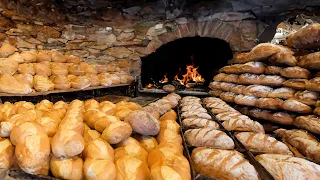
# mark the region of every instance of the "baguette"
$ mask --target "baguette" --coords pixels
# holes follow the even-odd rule
[[[310,115],[306,116],[300,116],[295,119],[293,123],[296,126],[307,130],[314,133],[319,134],[320,134],[320,118],[317,116],[313,115]]]
[[[258,174],[254,167],[244,158],[242,154],[236,151],[232,150],[222,150],[205,148],[197,148],[192,151],[191,159],[194,164],[195,170],[198,174],[203,174],[213,178],[224,180],[234,179],[241,180],[258,180],[260,179]]]
[[[279,98],[288,99],[294,96],[294,95],[296,91],[297,90],[291,89],[293,88],[282,87],[281,88],[275,89],[271,92],[269,93],[267,97],[272,98]]]
[[[276,139],[265,134],[248,132],[240,132],[242,133],[237,133],[235,136],[248,150],[261,153],[279,154],[292,155],[294,155],[292,153],[287,146],[283,143],[277,140]]]
[[[314,49],[318,48],[320,44],[319,35],[320,24],[316,23],[314,24],[309,25],[306,27],[302,28],[296,32],[289,35],[285,41],[284,44],[290,47],[298,49]]]
[[[222,124],[226,130],[230,131],[234,130],[235,131],[246,131],[253,132],[264,133],[264,130],[262,125],[258,122],[251,120],[245,120],[233,119],[229,119],[231,120],[224,121]]]
[[[281,51],[273,55],[269,58],[269,63],[273,65],[288,66],[295,66],[297,64],[297,60],[294,55],[294,52],[292,51],[288,48],[284,46],[278,45],[278,47],[280,50]]]
[[[200,129],[193,129],[187,130],[184,134],[185,139],[188,144],[192,146],[201,147],[206,147],[222,149],[233,149],[234,147],[234,143],[232,139],[225,133],[221,131],[209,128],[202,128]]]
[[[214,89],[211,90],[207,93],[212,96],[219,97],[223,91]]]
[[[274,90],[273,89],[267,86],[257,85],[251,85],[249,86],[248,86],[244,89],[243,94],[248,95],[259,97],[267,97],[269,93],[270,93]]]
[[[237,83],[238,81],[238,75],[234,74],[228,74],[223,80],[224,82],[233,83]]]
[[[182,126],[189,128],[201,128],[208,127],[214,129],[219,129],[219,124],[211,120],[200,118],[187,118],[182,121]]]
[[[299,91],[294,94],[294,97],[290,98],[291,99],[296,100],[300,102],[310,106],[314,106],[316,103],[316,102],[319,98],[319,93],[306,90],[304,91]]]
[[[195,105],[191,105],[183,106],[181,109],[182,112],[194,111],[206,113],[208,111],[204,108],[203,108],[201,104],[193,104]]]
[[[220,94],[220,98],[226,102],[233,103],[234,101],[234,99],[236,96],[237,95],[231,92],[224,92]]]
[[[283,86],[299,90],[305,90],[306,88],[306,83],[309,81],[305,79],[288,79],[290,80],[286,80],[283,84]]]
[[[219,121],[223,121],[235,119],[240,120],[251,120],[248,116],[244,115],[240,114],[242,113],[236,112],[223,112],[225,113],[220,113],[216,115],[216,117]]]
[[[314,52],[316,53],[312,53],[302,57],[299,62],[298,65],[304,68],[315,70],[320,70],[320,52]]]
[[[259,74],[263,74],[265,70],[266,66],[264,63],[258,62],[247,62],[249,63],[242,64],[239,68],[241,73],[248,73]]]
[[[187,111],[189,112],[184,112],[180,115],[184,118],[190,118],[197,117],[207,119],[209,119],[210,121],[211,117],[208,113],[203,112],[201,112],[193,111],[195,112],[191,111]]]
[[[282,67],[274,66],[268,66],[265,68],[265,72],[264,73],[268,75],[280,75],[280,73],[282,69]]]
[[[282,108],[282,106],[283,100],[282,100],[278,98],[259,98],[256,102],[255,106],[259,108],[266,109],[277,110],[281,110]]]
[[[320,77],[316,77],[306,82],[306,89],[310,91],[313,91],[320,92]]]
[[[294,66],[296,67],[289,67],[282,69],[280,73],[281,75],[282,76],[287,78],[298,79],[307,79],[311,77],[311,76],[310,72],[306,69],[302,68],[298,66]]]
[[[215,75],[213,79],[215,82],[223,82],[227,75],[228,74],[222,73],[218,73],[220,74]]]
[[[237,85],[233,87],[230,89],[230,92],[237,94],[243,94],[243,92],[246,87],[247,86],[241,85]]]
[[[304,114],[311,113],[313,111],[311,107],[298,101],[294,100],[287,100],[283,102],[282,107],[284,110],[291,111],[299,113],[306,113]]]

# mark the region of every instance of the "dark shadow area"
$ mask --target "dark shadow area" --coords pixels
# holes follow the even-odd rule
[[[181,70],[180,74],[185,74],[187,71],[185,66],[194,64],[194,67],[198,67],[198,71],[205,80],[204,84],[209,84],[213,77],[217,73],[220,68],[226,65],[228,60],[232,59],[233,55],[232,51],[229,45],[226,41],[217,38],[201,37],[198,36],[194,37],[189,37],[178,39],[163,45],[159,48],[153,53],[143,58],[142,59],[142,71],[141,76],[142,84],[144,87],[151,82],[153,84],[159,82],[164,76],[166,74],[170,84],[175,77]]]

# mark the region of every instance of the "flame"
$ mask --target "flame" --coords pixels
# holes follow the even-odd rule
[[[167,77],[167,74],[165,74],[162,80],[158,81],[161,83],[167,83],[169,81]]]
[[[146,85],[146,88],[152,88],[153,86],[153,84],[149,83],[150,84]]]
[[[195,68],[194,65],[187,65],[186,67],[187,73],[183,75],[182,74],[182,78],[181,80],[177,74],[174,78],[174,79],[180,83],[180,84],[185,85],[188,87],[188,83],[191,81],[198,83],[200,82],[204,82],[205,80],[199,73],[197,70],[198,68],[199,67]]]

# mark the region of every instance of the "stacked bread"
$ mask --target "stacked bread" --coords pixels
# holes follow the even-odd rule
[[[3,44],[0,48],[0,92],[16,94],[27,94],[35,91],[42,92],[55,90],[66,90],[71,88],[78,89],[84,89],[88,87],[105,86],[130,83],[134,80],[127,72],[121,72],[109,71],[107,66],[105,67],[100,65],[94,66],[82,61],[79,57],[71,55],[64,55],[57,51],[25,51],[20,53],[16,52],[16,48],[8,44]]]
[[[314,108],[318,99],[319,99],[320,85],[315,74],[312,73],[312,70],[317,70],[317,61],[316,59],[318,52],[303,56],[294,56],[294,52],[288,47],[266,43],[258,45],[249,52],[239,54],[234,60],[237,64],[226,66],[220,69],[220,73],[214,77],[214,82],[210,83],[211,94],[219,97],[227,102],[250,107],[246,109],[242,109],[244,113],[255,118],[272,121],[278,123],[288,125],[295,125],[317,133],[320,127],[316,124],[320,122],[318,116],[305,116],[313,113],[317,114],[320,109]],[[306,65],[306,62],[312,63],[312,68]],[[304,119],[312,119],[312,121],[307,121]],[[303,116],[297,119],[296,121],[297,116]]]
[[[160,129],[159,133],[156,138],[158,143],[158,146],[154,148],[150,152],[148,156],[148,163],[151,173],[151,179],[164,180],[170,177],[174,177],[177,179],[187,179],[185,180],[191,179],[190,165],[187,159],[183,155],[182,137],[181,137],[179,124],[176,122],[177,118],[177,115],[175,111],[172,110],[160,117],[159,121],[160,125]]]

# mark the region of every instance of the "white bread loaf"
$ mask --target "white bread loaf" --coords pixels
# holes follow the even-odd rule
[[[84,163],[83,166],[83,170],[85,179],[88,180],[115,180],[116,178],[116,170],[115,166],[113,162],[109,160],[100,160],[87,158]]]
[[[32,122],[26,122],[20,125],[21,126],[16,126],[12,128],[10,135],[10,141],[11,141],[13,145],[17,145],[17,143],[24,143],[26,137],[31,135],[44,134],[42,135],[46,134],[45,130],[41,126],[36,123]]]
[[[63,179],[67,179],[82,180],[83,178],[83,160],[80,158],[76,156],[76,157],[70,159],[60,158],[53,155],[51,158],[50,163],[50,165],[51,171],[54,177]]]
[[[220,128],[218,123],[215,122],[211,120],[200,118],[187,118],[182,121],[182,126],[190,128],[198,128],[209,127],[213,129],[218,129]]]
[[[89,130],[86,131],[86,129],[83,136],[86,143],[87,143],[96,139],[100,138],[101,134],[102,133],[97,132],[99,131],[89,129]]]
[[[14,151],[15,153],[14,147],[9,140],[10,139],[1,138],[0,141],[0,168],[3,169],[7,169],[11,168],[14,162]]]
[[[101,160],[107,159],[113,162],[114,160],[114,151],[113,149],[107,142],[100,138],[98,138],[87,143],[82,153],[83,153],[83,157],[86,159],[87,158]]]
[[[115,161],[116,173],[116,180],[124,180],[128,179],[133,180],[149,180],[150,178],[150,172],[146,163],[145,165],[142,161],[136,158],[129,156],[124,156],[119,159]]]
[[[150,136],[137,135],[136,137],[135,135],[135,138],[140,144],[148,153],[152,151],[153,149],[157,148],[158,144],[156,139],[154,137]]]

